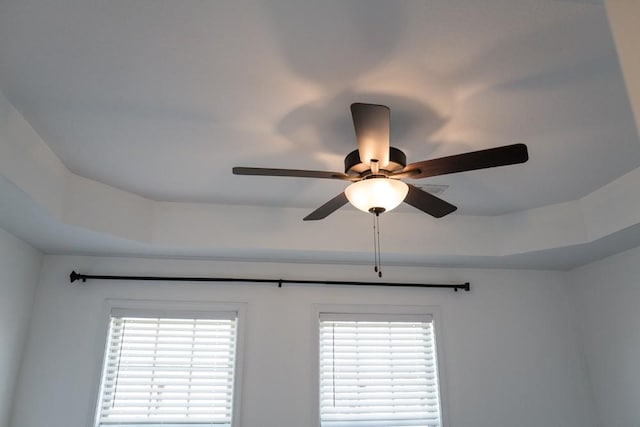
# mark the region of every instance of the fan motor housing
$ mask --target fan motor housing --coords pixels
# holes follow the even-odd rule
[[[362,162],[359,155],[359,150],[354,150],[347,155],[344,160],[345,168],[345,173],[351,175],[356,175],[361,176],[371,169],[369,165]],[[382,169],[383,170],[389,172],[397,172],[403,169],[406,165],[406,156],[404,152],[394,147],[389,147],[389,164]]]

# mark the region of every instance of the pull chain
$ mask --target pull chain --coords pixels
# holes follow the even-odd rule
[[[376,214],[377,234],[377,244],[378,264],[378,275],[381,279],[382,277],[381,254],[380,243],[380,231],[379,218],[379,214]]]
[[[379,211],[374,213],[373,223],[374,245],[374,272],[378,273],[378,277],[382,278],[381,257],[380,243],[379,222]]]
[[[377,274],[378,270],[378,265],[377,246],[378,248],[377,241],[377,237],[376,230],[377,232],[376,225],[376,219],[377,217],[374,213],[373,218],[373,236],[374,256],[374,270]]]

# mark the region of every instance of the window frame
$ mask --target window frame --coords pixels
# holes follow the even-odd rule
[[[148,300],[127,300],[107,299],[104,304],[99,333],[100,341],[98,359],[92,384],[93,390],[89,418],[91,427],[99,427],[98,410],[102,396],[102,378],[105,368],[106,360],[105,356],[108,344],[110,325],[112,317],[116,317],[124,315],[131,317],[139,316],[145,317],[198,318],[215,318],[216,313],[236,312],[236,356],[234,370],[234,382],[233,387],[231,427],[241,427],[241,404],[244,364],[246,317],[247,319],[247,303],[241,302],[206,302],[184,301]]]
[[[320,329],[321,315],[340,315],[365,316],[369,315],[373,317],[384,316],[392,317],[412,315],[430,317],[433,324],[433,332],[436,345],[436,360],[438,380],[438,390],[440,399],[441,427],[448,427],[448,412],[446,392],[446,377],[444,363],[444,355],[441,328],[441,314],[439,306],[425,305],[396,305],[374,304],[314,304],[312,312],[312,347],[314,354],[311,371],[313,391],[312,397],[314,403],[312,407],[313,427],[321,427],[320,410],[321,399],[320,392]]]

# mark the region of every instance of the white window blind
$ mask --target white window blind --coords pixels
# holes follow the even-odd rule
[[[111,320],[97,414],[96,426],[218,426],[231,426],[234,374],[236,355],[236,313],[223,313],[215,318],[171,318],[114,316]]]
[[[322,427],[440,427],[441,422],[437,368],[433,324],[431,318],[424,316],[353,315],[320,313],[320,418]]]

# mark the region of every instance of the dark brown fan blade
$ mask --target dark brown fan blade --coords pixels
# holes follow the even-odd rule
[[[337,179],[353,181],[360,179],[357,177],[352,177],[340,172],[317,171],[309,170],[285,169],[266,168],[244,167],[233,167],[233,174],[240,175],[250,175],[269,176],[290,177],[315,178]]]
[[[474,170],[508,165],[522,163],[528,161],[528,153],[526,145],[522,144],[511,145],[488,149],[413,163],[406,166],[399,174],[409,173],[412,179],[429,177]]]
[[[388,165],[389,159],[390,109],[386,106],[382,105],[358,103],[354,103],[350,105],[358,146],[359,155],[362,162],[369,165],[372,159],[377,160],[380,168],[383,168]]]
[[[316,220],[320,220],[325,218],[332,213],[346,204],[348,200],[344,192],[338,195],[314,211],[302,219],[305,221]]]
[[[412,185],[408,184],[409,190],[404,202],[436,218],[440,218],[453,212],[457,209],[457,207]]]

